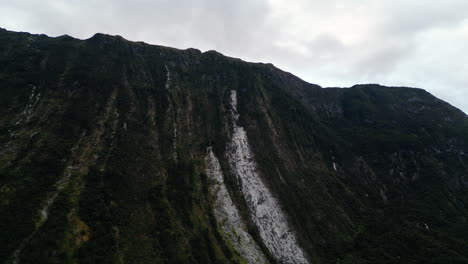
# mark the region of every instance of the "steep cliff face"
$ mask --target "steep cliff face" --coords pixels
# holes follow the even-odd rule
[[[254,64],[227,57],[213,51],[181,50],[127,41],[121,37],[98,34],[87,40],[79,40],[66,36],[54,38],[0,30],[0,259],[6,263],[468,263],[468,119],[465,114],[421,89],[359,85],[347,89],[323,88],[305,82],[268,64]]]

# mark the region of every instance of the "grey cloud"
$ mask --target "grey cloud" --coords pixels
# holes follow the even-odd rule
[[[322,34],[317,35],[314,39],[307,44],[308,48],[313,55],[314,56],[319,57],[324,60],[335,60],[344,54],[347,48],[340,39],[330,34],[320,33]]]
[[[463,0],[446,0],[442,3],[431,3],[423,0],[401,1],[388,1],[384,9],[387,14],[379,26],[385,34],[407,35],[417,33],[424,30],[436,27],[448,27],[452,26],[456,23],[468,18],[468,13],[465,11],[468,10],[468,2]]]

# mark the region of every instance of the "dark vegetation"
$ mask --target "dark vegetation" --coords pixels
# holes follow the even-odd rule
[[[282,204],[313,263],[468,263],[468,119],[465,114],[421,89],[359,85],[346,89],[325,89],[305,82],[268,64],[253,64],[226,57],[212,51],[203,53],[193,49],[181,50],[130,42],[122,38],[98,34],[87,40],[79,40],[66,36],[56,38],[0,30],[0,261],[10,261],[16,249],[21,248],[19,256],[21,263],[244,263],[240,257],[216,227],[210,192],[210,182],[204,172],[206,148],[211,145],[220,160],[233,196],[244,215],[246,210],[224,156],[230,130],[228,117],[230,90],[237,90],[242,126],[246,128],[261,174]],[[54,195],[45,220],[40,212]],[[166,89],[167,77],[166,66],[170,72],[170,87]]]

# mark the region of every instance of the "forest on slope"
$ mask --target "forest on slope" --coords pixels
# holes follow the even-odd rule
[[[0,260],[9,263],[246,263],[251,252],[234,241],[240,241],[241,234],[231,234],[224,228],[219,213],[232,203],[243,224],[240,228],[255,246],[256,256],[270,263],[292,263],[287,254],[275,248],[282,241],[265,233],[257,212],[264,206],[279,216],[265,222],[274,230],[279,226],[290,228],[283,237],[291,237],[289,245],[297,246],[294,256],[304,253],[304,263],[468,263],[468,118],[464,113],[421,89],[373,85],[357,85],[350,88],[324,88],[304,81],[269,64],[251,63],[224,56],[214,51],[182,50],[128,41],[121,37],[98,34],[87,40],[12,32],[1,29],[0,35]],[[267,195],[260,199],[250,197],[258,191],[246,185],[253,176]],[[219,202],[216,184],[225,184],[229,201]]]

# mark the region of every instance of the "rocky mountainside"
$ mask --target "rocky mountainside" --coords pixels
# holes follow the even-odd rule
[[[64,36],[55,38],[0,30],[0,262],[9,263],[468,263],[468,117],[462,112],[421,89],[372,85],[357,85],[347,89],[323,88],[306,82],[269,64],[249,63],[224,56],[214,51],[182,50],[127,41],[121,37],[98,34],[84,41]]]

